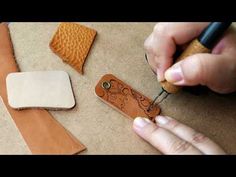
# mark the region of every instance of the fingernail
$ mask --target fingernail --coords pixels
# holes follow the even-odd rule
[[[157,116],[155,119],[157,123],[162,125],[167,124],[169,120],[165,117],[163,116]]]
[[[142,128],[148,124],[152,122],[148,119],[146,118],[137,117],[134,121],[134,125],[140,128]]]
[[[173,67],[171,68],[166,71],[165,76],[166,80],[172,83],[183,83],[184,81],[182,70],[180,66],[175,66],[177,67]]]

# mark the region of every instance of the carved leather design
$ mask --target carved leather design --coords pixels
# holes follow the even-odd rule
[[[160,109],[158,105],[154,105],[152,109],[148,112],[147,110],[152,100],[148,98],[134,89],[114,76],[110,74],[108,74],[103,76],[96,86],[95,91],[96,95],[101,98],[104,102],[110,105],[117,110],[127,116],[133,118],[140,117],[144,117],[148,118],[153,121],[156,116],[160,113]],[[102,85],[103,82],[109,82],[112,86],[108,89],[103,88]]]

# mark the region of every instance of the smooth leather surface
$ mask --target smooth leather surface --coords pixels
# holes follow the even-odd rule
[[[13,53],[13,49],[10,37],[8,28],[6,24],[2,23],[0,26],[0,95],[2,98],[6,107],[23,137],[29,148],[33,154],[75,154],[85,149],[85,146],[60,124],[56,121],[48,111],[41,109],[42,110],[36,109],[24,110],[18,111],[11,108],[8,104],[6,88],[6,78],[8,74],[14,72],[18,72],[19,70],[15,61]]]
[[[70,109],[75,106],[75,101],[73,93],[69,76],[65,71],[34,71],[32,72],[21,72],[11,73],[7,75],[6,82],[7,86],[8,102],[11,107],[16,109],[33,108],[40,108],[57,110],[62,109]]]
[[[0,155],[4,155],[7,154],[11,155],[26,154],[31,154],[31,153],[28,147],[20,133],[15,124],[14,121],[8,111],[0,95],[0,129],[1,133],[0,142],[1,146],[0,147]]]
[[[160,109],[158,105],[155,104],[149,112],[148,110],[149,106],[152,101],[152,100],[135,90],[131,87],[111,74],[105,74],[98,83],[95,88],[95,92],[98,97],[102,99],[102,101],[103,101],[125,115],[132,118],[140,117],[144,117],[148,118],[153,121],[154,121],[155,117],[160,113]],[[106,82],[110,83],[110,87],[109,89],[105,89],[102,85],[105,81]]]

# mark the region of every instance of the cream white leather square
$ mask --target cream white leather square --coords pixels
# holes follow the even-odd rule
[[[69,76],[66,72],[62,71],[37,71],[33,72],[20,72],[12,73],[8,74],[6,80],[7,88],[8,102],[11,107],[16,109],[31,108],[59,109],[69,109],[75,106],[75,101],[70,80]]]

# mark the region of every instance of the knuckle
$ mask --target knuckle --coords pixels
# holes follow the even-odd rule
[[[195,144],[202,143],[203,143],[209,140],[206,136],[201,133],[195,132],[192,138],[191,142]]]
[[[203,56],[198,54],[194,54],[196,55],[192,55],[190,59],[184,60],[182,65],[184,77],[186,81],[186,82],[190,83],[206,85],[208,79],[206,78],[208,77],[206,73],[207,72],[206,69],[207,69],[205,65],[206,65],[205,61]]]
[[[168,125],[172,130],[177,129],[178,129],[178,128],[180,125],[180,123],[175,120],[171,120],[167,123],[170,125]]]
[[[153,35],[151,34],[147,39],[146,41],[145,39],[144,45],[144,49],[148,52],[146,53],[154,54],[155,53],[155,49],[154,46],[155,46],[152,41]]]
[[[154,55],[155,54],[155,50],[153,45],[149,43],[148,43],[144,45],[145,49],[147,52],[148,53]]]
[[[153,31],[154,32],[156,32],[160,30],[158,29],[164,25],[162,23],[158,23],[154,26]]]
[[[167,28],[169,25],[169,23],[159,23],[155,25],[153,30],[155,34],[156,33],[165,33]]]
[[[195,74],[196,79],[200,81],[200,84],[206,85],[207,79],[206,80],[206,76],[205,72],[206,74],[205,64],[204,60],[205,60],[203,56],[201,55],[195,55],[194,57],[193,55],[195,62],[196,60],[196,67],[198,67],[197,72]]]
[[[170,149],[170,153],[174,153],[174,154],[178,153],[182,153],[187,151],[187,150],[191,148],[191,144],[186,141],[182,140],[178,140],[176,141],[171,145]]]
[[[150,133],[150,141],[152,142],[156,142],[157,141],[157,137],[159,128],[157,126],[153,128]]]
[[[150,41],[149,43],[150,39],[150,35],[145,41],[144,43],[144,47],[147,51],[150,47]]]
[[[173,31],[174,27],[173,23],[162,22],[164,23],[159,23],[154,26],[154,30],[153,30],[155,35],[160,35],[169,36],[173,36],[175,31],[174,29]]]

